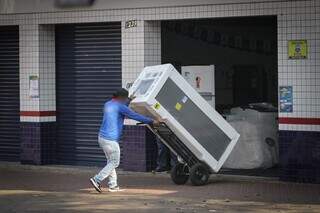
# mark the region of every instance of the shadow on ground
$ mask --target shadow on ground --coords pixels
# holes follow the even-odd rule
[[[114,193],[104,192],[101,194],[96,193],[91,187],[88,181],[88,174],[77,174],[59,173],[39,171],[6,171],[0,170],[0,200],[1,212],[131,212],[235,212],[320,212],[320,186],[316,185],[285,183],[266,181],[257,181],[251,180],[243,181],[229,180],[212,178],[209,185],[198,187],[191,186],[190,184],[179,186],[172,184],[170,178],[165,175],[148,175],[141,173],[120,176],[119,181],[122,186],[126,189],[124,192]]]

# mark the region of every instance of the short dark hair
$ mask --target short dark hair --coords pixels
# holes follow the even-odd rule
[[[122,88],[118,90],[114,93],[113,94],[114,99],[115,98],[120,97],[128,98],[129,93],[126,89]]]

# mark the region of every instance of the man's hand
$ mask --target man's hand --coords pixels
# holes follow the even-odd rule
[[[159,125],[165,121],[160,118],[159,118],[153,121],[153,123],[154,126],[161,126]]]
[[[136,98],[135,93],[134,93],[130,95],[129,98],[130,101]]]

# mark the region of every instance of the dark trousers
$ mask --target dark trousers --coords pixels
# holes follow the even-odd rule
[[[161,140],[157,138],[158,153],[157,162],[157,170],[168,170],[173,167],[176,163],[176,157],[165,144],[161,142]]]

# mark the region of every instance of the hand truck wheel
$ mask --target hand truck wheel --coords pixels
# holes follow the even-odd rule
[[[188,181],[189,177],[188,171],[189,169],[187,165],[186,164],[178,163],[171,169],[171,178],[174,183],[178,185],[182,185],[184,184]]]
[[[204,185],[207,184],[210,174],[208,168],[204,165],[202,163],[198,163],[194,165],[190,168],[190,180],[193,185],[198,186]]]

